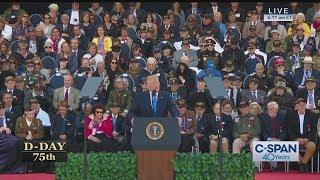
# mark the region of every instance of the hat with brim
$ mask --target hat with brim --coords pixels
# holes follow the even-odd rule
[[[110,107],[114,108],[115,107],[120,107],[120,104],[117,102],[112,102],[110,105]]]
[[[183,99],[179,99],[177,102],[177,106],[180,107],[186,107],[187,105],[186,101]]]
[[[316,83],[316,81],[314,77],[310,77],[306,79],[305,82],[305,83],[310,82]]]
[[[295,102],[295,104],[298,104],[302,102],[306,103],[306,101],[302,98],[298,98]]]
[[[204,103],[200,101],[196,103],[195,106],[196,107],[206,108],[205,107],[205,103]]]
[[[302,62],[306,64],[313,64],[312,57],[308,56],[306,56]]]
[[[278,81],[276,84],[276,88],[286,88],[286,83],[283,81]]]
[[[245,107],[249,106],[249,102],[246,100],[242,100],[240,103],[240,107]]]

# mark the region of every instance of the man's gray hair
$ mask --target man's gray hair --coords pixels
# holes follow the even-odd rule
[[[267,104],[267,108],[273,107],[277,109],[279,109],[279,106],[277,102],[273,101],[271,102],[270,102]]]

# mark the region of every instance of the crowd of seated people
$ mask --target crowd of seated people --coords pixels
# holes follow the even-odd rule
[[[317,140],[320,133],[320,94],[319,90],[320,76],[320,2],[315,2],[307,9],[299,2],[292,2],[287,4],[294,14],[291,22],[264,21],[263,16],[264,2],[252,2],[249,8],[244,8],[240,2],[223,3],[217,2],[204,3],[206,8],[202,8],[198,2],[174,2],[162,16],[145,8],[141,2],[114,2],[113,7],[106,7],[101,3],[92,1],[90,9],[82,7],[82,3],[74,2],[63,11],[57,3],[40,4],[48,7],[48,11],[41,16],[41,20],[37,21],[31,15],[36,12],[28,12],[17,2],[12,2],[0,18],[0,172],[23,172],[19,158],[13,155],[20,141],[41,140],[57,140],[67,142],[67,150],[73,152],[82,152],[85,138],[88,152],[113,152],[131,150],[130,140],[132,131],[132,121],[128,118],[135,95],[147,91],[146,78],[152,74],[159,77],[161,91],[167,91],[179,110],[178,122],[180,127],[181,141],[180,152],[192,152],[195,148],[202,152],[214,153],[218,151],[236,153],[251,150],[253,141],[296,141],[307,150],[299,160],[300,170],[304,172],[309,170],[308,163],[319,147]],[[86,103],[78,96],[88,77],[99,77],[103,79],[95,95]],[[228,96],[221,101],[212,98],[204,77],[216,77],[221,79]],[[271,168],[276,169],[277,165],[273,163]]]

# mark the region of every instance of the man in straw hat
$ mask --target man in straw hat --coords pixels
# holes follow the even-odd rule
[[[306,56],[302,62],[303,63],[303,67],[298,68],[295,70],[294,79],[295,85],[299,88],[304,88],[304,84],[306,79],[310,77],[311,77],[315,78],[317,83],[319,83],[319,71],[318,71],[313,68],[313,64],[312,57],[308,56]]]

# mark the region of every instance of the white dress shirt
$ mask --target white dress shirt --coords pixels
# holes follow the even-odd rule
[[[307,108],[310,107],[310,106],[315,108],[315,104],[314,99],[315,101],[314,94],[314,90],[313,90],[309,92],[308,90],[308,96],[307,94],[308,99],[307,97],[307,102],[306,106]],[[311,96],[312,100],[311,98],[310,100],[309,93],[313,94],[311,95],[312,97]],[[314,102],[312,103],[314,104],[310,104],[310,101]]]
[[[79,18],[80,20],[79,15],[79,11],[78,10],[76,11],[73,10],[71,11],[70,24],[74,25],[78,25],[79,23]]]
[[[68,98],[70,98],[70,93],[71,87],[67,88],[65,87],[64,86],[64,90],[63,99],[65,96],[66,90],[68,89]]]
[[[298,113],[299,117],[300,127],[300,133],[303,134],[303,130],[304,118],[305,113],[301,115]]]
[[[6,117],[4,116],[2,117],[0,117],[0,120],[2,118],[3,123],[3,127],[7,127],[6,122]]]
[[[217,13],[218,9],[218,6],[212,6],[212,9],[214,14]]]

